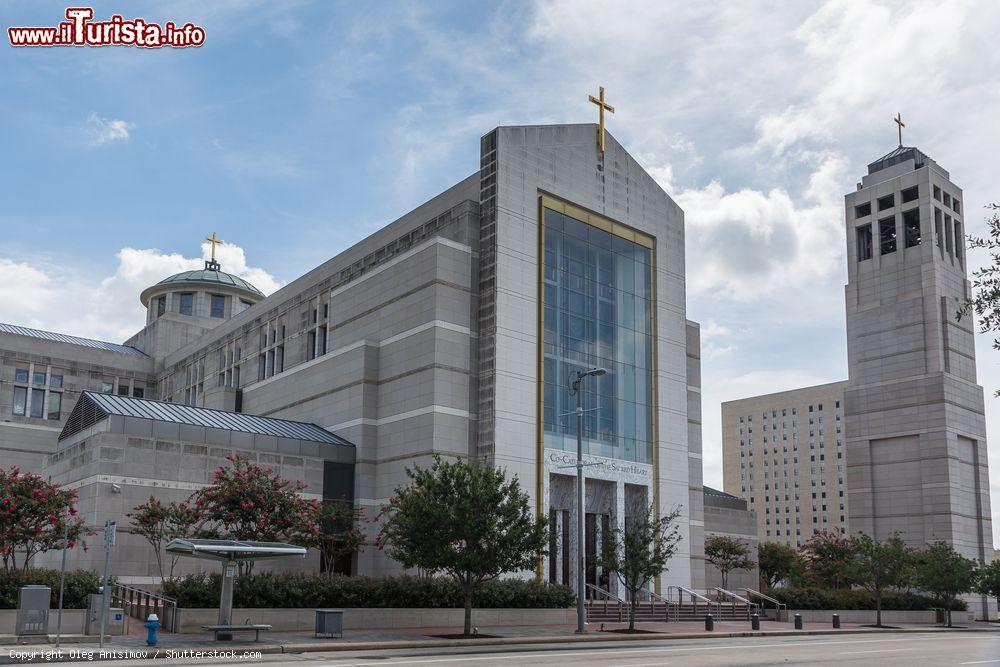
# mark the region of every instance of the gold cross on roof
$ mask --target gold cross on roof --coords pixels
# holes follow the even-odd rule
[[[216,245],[223,243],[223,240],[217,238],[216,232],[213,231],[211,237],[204,238],[211,243],[211,261],[214,263],[216,260]]]
[[[605,90],[602,85],[599,89],[599,98],[589,95],[589,101],[597,105],[599,109],[599,124],[597,132],[597,142],[599,150],[603,155],[605,148],[605,112],[614,113],[614,108],[605,102]]]
[[[898,125],[899,141],[899,146],[902,147],[903,145],[902,135],[902,131],[905,126],[901,118],[901,114],[897,112],[897,116],[893,121]]]

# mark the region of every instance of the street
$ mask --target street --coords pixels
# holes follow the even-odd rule
[[[651,640],[636,642],[563,643],[499,647],[439,648],[268,655],[252,662],[263,667],[297,662],[318,667],[359,667],[373,665],[446,665],[458,667],[465,665],[592,665],[634,667],[669,665],[701,667],[740,665],[913,665],[1000,665],[1000,633],[976,632],[936,632],[930,633],[839,636],[744,637],[697,640]],[[177,659],[166,661],[170,664],[188,665],[248,662],[243,660]],[[134,661],[102,662],[102,664],[135,665]]]

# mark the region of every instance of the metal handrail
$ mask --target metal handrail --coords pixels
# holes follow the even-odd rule
[[[698,600],[703,601],[706,605],[706,607],[710,612],[714,603],[716,610],[716,615],[719,615],[721,607],[718,602],[714,602],[708,598],[693,591],[685,587],[677,585],[668,586],[668,597],[674,589],[678,592],[678,604],[683,604],[683,594],[686,593],[690,596],[695,609],[696,615],[698,611]]]
[[[603,612],[606,614],[609,600],[613,600],[618,602],[618,622],[622,622],[622,614],[625,601],[612,593],[593,584],[586,583],[586,590],[590,590],[603,596]],[[587,598],[587,606],[588,612],[593,606],[594,602],[594,598]]]
[[[662,602],[664,606],[664,611],[665,615],[664,620],[669,622],[671,609],[674,611],[674,620],[680,620],[680,605],[670,599],[657,594],[653,591],[644,588],[641,592],[649,596],[649,608],[650,612],[656,611],[656,602]]]
[[[119,601],[124,613],[133,618],[145,621],[149,613],[156,613],[159,617],[162,629],[167,632],[176,632],[177,620],[177,600],[119,583],[113,587],[111,597],[113,601]]]
[[[750,620],[752,613],[756,613],[760,606],[739,595],[720,587],[714,587],[717,596],[724,596],[730,599],[731,607],[735,612],[735,604],[738,602],[746,605],[747,615],[747,619]]]
[[[756,590],[744,587],[744,590],[748,597],[756,596],[767,602],[770,602],[775,605],[776,620],[781,621],[782,619],[782,610],[786,611],[784,619],[787,620],[787,605],[772,597],[764,594]],[[766,606],[762,604],[761,606],[762,610],[766,610]]]

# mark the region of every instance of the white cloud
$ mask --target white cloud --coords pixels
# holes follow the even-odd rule
[[[117,254],[118,263],[113,274],[102,277],[95,277],[74,271],[54,262],[37,265],[17,263],[0,258],[0,308],[5,322],[116,342],[124,341],[143,326],[146,317],[138,298],[142,290],[175,273],[201,268],[209,255],[209,243],[202,245],[203,258],[187,258],[177,253],[166,253],[153,249],[122,248]],[[232,244],[224,244],[216,251],[224,270],[245,279],[267,295],[280,288],[280,283],[263,269],[247,265],[243,248]]]
[[[90,144],[95,147],[114,142],[129,140],[131,130],[135,127],[134,123],[119,119],[111,119],[102,117],[93,112],[89,117],[87,123],[87,131]]]

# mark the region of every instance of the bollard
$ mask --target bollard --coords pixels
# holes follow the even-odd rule
[[[714,631],[714,619],[712,614],[705,614],[705,631]]]
[[[158,620],[158,615],[152,612],[143,626],[148,629],[146,642],[148,646],[155,646],[157,643],[157,630],[162,626]]]
[[[760,619],[758,614],[754,613],[751,617],[752,630],[760,630]]]
[[[801,614],[794,614],[794,628],[797,630],[802,630],[803,626]]]
[[[835,629],[841,629],[841,624],[839,614],[832,614],[832,627]]]

